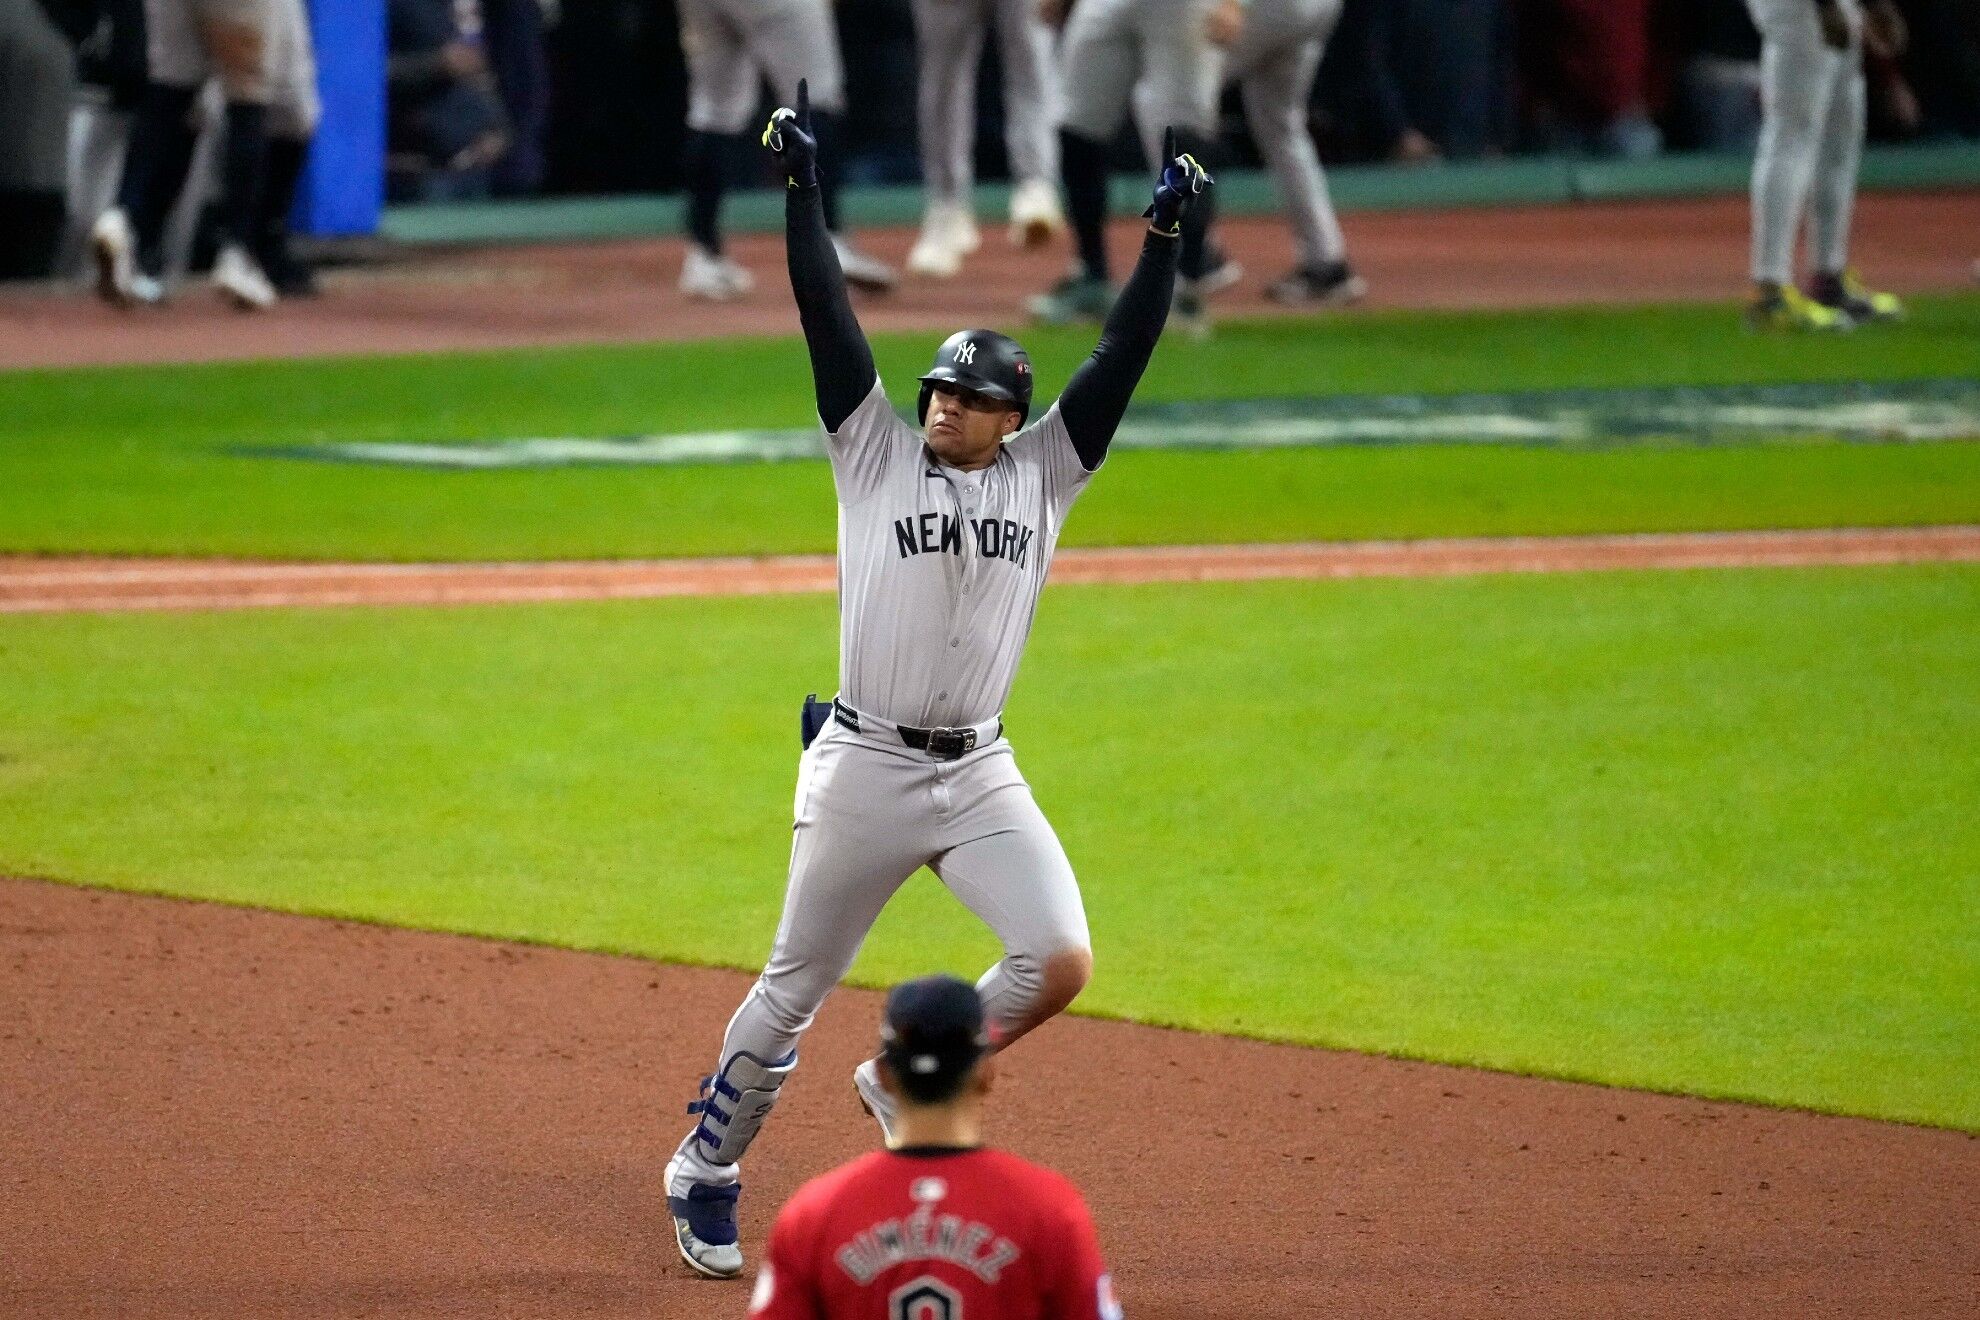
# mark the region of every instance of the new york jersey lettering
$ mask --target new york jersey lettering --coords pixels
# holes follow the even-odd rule
[[[964,523],[947,514],[924,513],[919,515],[893,520],[893,532],[898,558],[904,559],[928,553],[943,553],[960,556],[965,552]],[[1035,529],[1008,519],[986,519],[968,518],[968,536],[980,558],[1002,560],[1021,570],[1028,566]]]
[[[827,441],[839,503],[840,694],[852,708],[919,728],[982,724],[998,715],[1009,693],[1065,517],[1089,478],[1055,405],[1008,438],[987,467],[967,471],[946,467],[891,407],[879,383]]]

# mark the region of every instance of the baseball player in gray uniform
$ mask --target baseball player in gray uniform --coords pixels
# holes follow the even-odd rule
[[[748,270],[725,254],[719,212],[730,175],[751,158],[746,134],[757,112],[765,78],[781,100],[791,99],[800,80],[806,81],[816,98],[821,139],[829,146],[837,140],[845,103],[843,62],[828,0],[679,0],[680,35],[689,83],[684,167],[687,176],[689,241],[678,286],[691,297],[723,302],[746,296],[755,282]],[[884,263],[854,248],[840,233],[837,188],[828,186],[823,197],[827,224],[848,282],[871,291],[886,291],[896,283],[896,273]]]
[[[1906,40],[1903,19],[1887,0],[1746,0],[1762,39],[1762,126],[1751,183],[1753,296],[1746,317],[1756,329],[1839,330],[1867,321],[1893,319],[1903,312],[1895,296],[1865,289],[1848,266],[1849,236],[1866,116],[1862,51],[1866,38],[1897,54]],[[1813,279],[1805,296],[1794,282],[1795,244],[1806,207]]]
[[[256,252],[287,254],[286,215],[320,111],[307,15],[302,0],[144,0],[149,84],[138,108],[115,205],[98,218],[90,233],[99,293],[117,305],[158,302],[163,297],[161,244],[165,220],[186,181],[195,145],[194,104],[208,78],[216,78],[225,96],[225,142],[220,201],[221,242],[212,271],[213,286],[226,300],[247,311],[271,306],[279,294]]]
[[[1286,304],[1351,303],[1366,294],[1366,283],[1347,265],[1345,240],[1308,126],[1308,109],[1316,74],[1326,45],[1340,17],[1344,0],[1252,0],[1243,8],[1240,29],[1224,55],[1221,81],[1238,83],[1248,126],[1286,207],[1296,244],[1298,263],[1292,271],[1266,288],[1269,297]]]
[[[971,203],[977,75],[986,25],[995,22],[1004,82],[1005,134],[1013,181],[1010,203],[1011,242],[1024,247],[1042,246],[1065,227],[1056,184],[1059,168],[1056,134],[1059,92],[1050,31],[1038,13],[1036,0],[913,0],[918,54],[918,113],[921,161],[927,197],[922,231],[906,262],[910,273],[949,279],[959,272],[963,258],[981,246]]]
[[[856,318],[825,225],[810,117],[802,82],[796,110],[778,109],[764,135],[787,175],[787,253],[839,504],[840,691],[830,705],[806,701],[786,904],[767,965],[729,1023],[715,1067],[690,1109],[697,1119],[666,1168],[666,1191],[682,1258],[697,1272],[726,1279],[742,1271],[736,1216],[741,1160],[798,1061],[798,1042],[892,894],[924,865],[998,934],[1006,953],[976,986],[1002,1047],[1065,1008],[1085,985],[1092,968],[1087,924],[1072,867],[1019,770],[1000,721],[1064,519],[1099,465],[1163,328],[1171,300],[1181,221],[1209,179],[1187,154],[1171,160],[1156,191],[1141,257],[1093,353],[1042,417],[1032,420],[1033,373],[1022,347],[992,330],[964,330],[945,341],[919,384],[917,430],[893,411]],[[860,1100],[886,1129],[894,1111],[870,1060],[854,1076]]]
[[[1067,17],[1060,45],[1061,81],[1065,91],[1060,134],[1061,171],[1069,219],[1076,244],[1076,262],[1071,272],[1047,292],[1028,300],[1030,314],[1048,324],[1104,317],[1113,298],[1105,240],[1108,147],[1132,107],[1142,113],[1144,123],[1172,127],[1184,152],[1199,161],[1212,162],[1220,65],[1210,31],[1211,14],[1220,0],[1078,0]],[[1207,203],[1192,207],[1185,222],[1179,260],[1178,316],[1190,322],[1201,318],[1201,281],[1206,269],[1204,237],[1214,209]],[[1044,0],[1049,17],[1064,11],[1065,0]]]

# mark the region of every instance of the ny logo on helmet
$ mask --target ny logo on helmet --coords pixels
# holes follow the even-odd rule
[[[976,350],[976,345],[974,341],[966,341],[955,350],[954,361],[959,364],[973,364],[973,360]]]

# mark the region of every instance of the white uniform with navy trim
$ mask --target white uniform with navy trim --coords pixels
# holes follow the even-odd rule
[[[801,757],[794,811],[794,837],[784,909],[767,966],[728,1025],[720,1058],[785,1059],[848,967],[885,904],[914,871],[926,866],[1001,939],[1005,955],[978,983],[988,1019],[1002,1028],[1021,1020],[1036,997],[1048,957],[1090,945],[1087,924],[1071,863],[1019,770],[1000,722],[1065,516],[1090,478],[1055,407],[1007,440],[989,468],[969,473],[944,466],[893,409],[877,379],[869,395],[826,441],[838,496],[842,707]],[[700,1141],[683,1145],[683,1179],[723,1186],[739,1179],[739,1163],[715,1164]],[[905,744],[897,728],[952,730],[969,749],[949,760]]]

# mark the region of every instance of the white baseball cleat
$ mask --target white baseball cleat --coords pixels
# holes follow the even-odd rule
[[[963,255],[973,254],[980,249],[982,240],[973,211],[966,201],[949,204],[942,218],[949,241]]]
[[[950,279],[961,272],[961,254],[956,248],[942,241],[939,236],[924,230],[905,261],[908,274],[937,279]]]
[[[1012,191],[1010,237],[1013,245],[1029,248],[1044,246],[1065,230],[1066,224],[1056,187],[1049,179],[1035,178],[1020,181]]]
[[[685,1263],[697,1272],[711,1278],[728,1279],[740,1275],[744,1266],[737,1227],[736,1208],[741,1189],[739,1183],[724,1186],[694,1182],[686,1175],[684,1155],[677,1153],[668,1164],[665,1176],[665,1190],[675,1229],[677,1247]]]
[[[936,278],[951,278],[960,272],[963,257],[979,248],[982,241],[973,216],[964,205],[954,202],[937,202],[928,206],[920,235],[906,262],[908,273]]]
[[[91,228],[90,244],[96,274],[95,289],[104,300],[118,306],[155,304],[163,300],[163,285],[158,279],[139,270],[136,259],[136,241],[127,216],[121,207],[113,206],[102,214]]]
[[[687,246],[679,282],[679,289],[690,297],[719,302],[734,301],[753,291],[754,280],[749,271],[731,259],[711,253],[697,244],[691,243]]]
[[[857,249],[847,240],[836,234],[831,239],[846,281],[853,286],[871,292],[887,292],[892,290],[898,281],[897,273],[885,263]]]
[[[273,305],[279,299],[276,291],[259,265],[240,244],[229,243],[221,247],[214,261],[211,276],[212,285],[222,297],[241,310],[263,310]]]
[[[895,1142],[893,1127],[898,1111],[896,1103],[882,1087],[876,1060],[870,1059],[858,1065],[853,1075],[854,1084],[862,1109],[878,1123],[888,1147],[892,1147]]]

